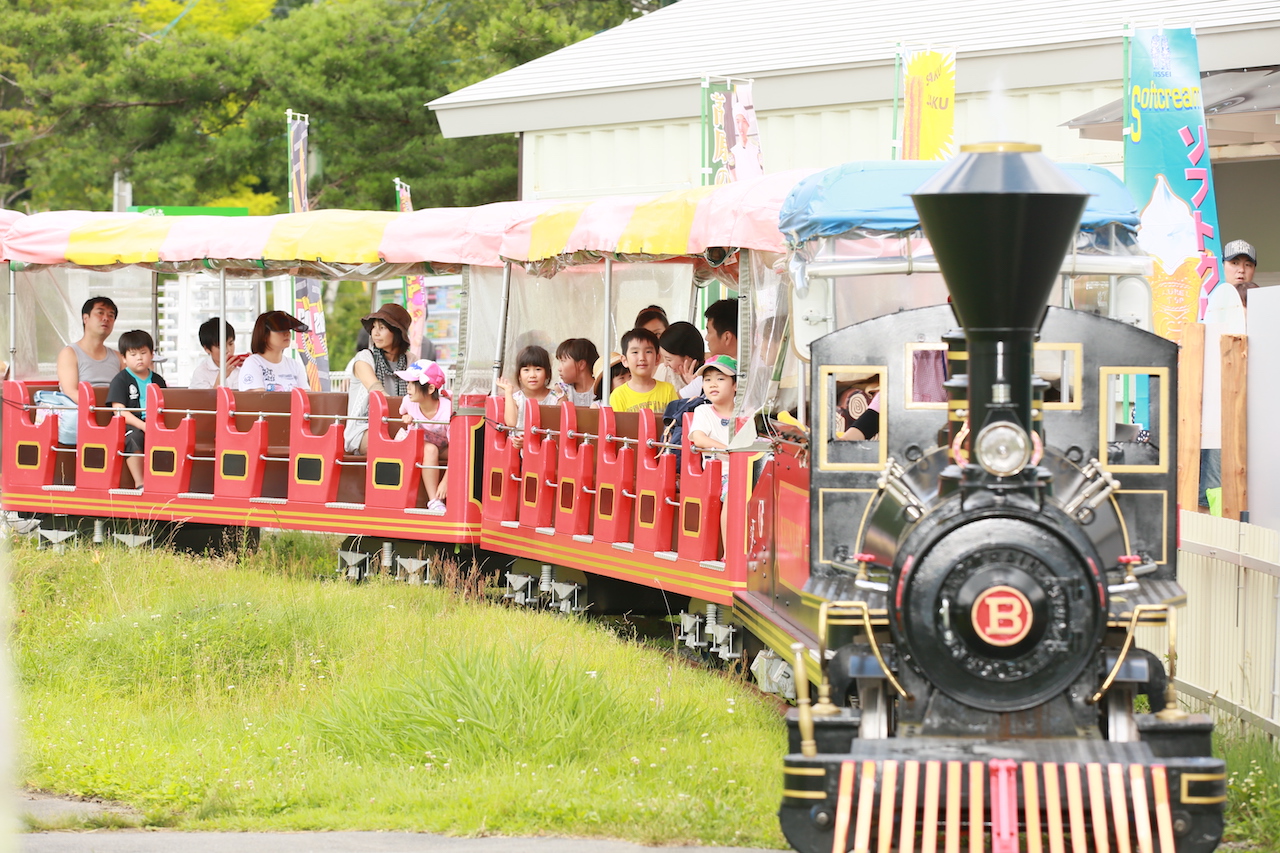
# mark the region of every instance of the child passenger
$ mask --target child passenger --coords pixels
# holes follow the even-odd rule
[[[236,354],[235,344],[236,338],[235,331],[229,322],[225,324],[225,332],[226,352],[222,352],[220,342],[220,318],[215,317],[202,324],[198,330],[199,341],[207,356],[195,368],[189,382],[190,389],[218,387],[219,363],[225,361],[226,376],[224,386],[235,389],[239,387],[239,369],[249,354]]]
[[[567,399],[576,406],[591,407],[597,400],[592,369],[599,357],[597,349],[590,340],[583,338],[571,338],[562,342],[556,350],[557,365],[560,379],[556,386],[563,398]]]
[[[523,428],[525,421],[525,411],[528,401],[532,400],[536,405],[556,405],[560,399],[559,391],[551,386],[550,358],[546,350],[538,345],[530,345],[521,350],[517,359],[517,374],[518,388],[505,377],[499,379],[498,386],[503,389],[505,396],[504,420],[509,427],[514,427],[512,438],[518,448],[523,446]]]
[[[609,397],[609,406],[617,412],[633,412],[648,408],[662,414],[668,404],[678,396],[672,384],[653,378],[658,365],[658,340],[652,332],[643,328],[635,328],[626,333],[622,339],[624,360],[631,377],[626,383],[614,389]]]
[[[106,400],[113,408],[119,410],[127,425],[125,436],[126,463],[136,489],[143,486],[143,455],[145,448],[146,388],[152,382],[162,388],[167,387],[164,378],[153,371],[154,343],[150,334],[142,330],[133,330],[120,335],[119,347],[125,366],[110,383]]]
[[[701,376],[703,393],[708,402],[694,409],[689,436],[691,446],[701,448],[727,449],[734,432],[734,404],[737,381],[737,360],[727,355],[716,355],[707,361],[696,373]],[[722,481],[721,496],[721,548],[725,540],[727,511],[728,464],[724,461],[721,470]],[[723,458],[724,454],[704,453],[704,461],[719,455]]]
[[[453,411],[443,369],[435,362],[424,358],[413,363],[405,371],[396,371],[396,375],[407,382],[408,393],[401,401],[400,411],[406,424],[423,429],[425,434],[422,479],[428,500],[427,510],[444,513],[447,479],[441,476],[442,472],[436,467],[448,461],[449,421]],[[400,439],[408,435],[407,430],[400,434]]]

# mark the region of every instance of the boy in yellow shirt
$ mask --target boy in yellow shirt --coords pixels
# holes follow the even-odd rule
[[[661,414],[669,403],[678,397],[673,384],[653,378],[659,362],[657,337],[650,331],[643,328],[635,328],[623,335],[622,342],[625,363],[630,372],[630,379],[626,383],[613,390],[609,397],[609,405],[616,412],[633,412],[645,409],[651,409]]]

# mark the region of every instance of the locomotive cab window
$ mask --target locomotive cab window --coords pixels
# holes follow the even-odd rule
[[[1044,393],[1044,409],[1049,410],[1071,410],[1080,411],[1082,407],[1082,394],[1081,389],[1083,353],[1081,343],[1036,343],[1034,354],[1035,374],[1049,384]]]
[[[1166,436],[1169,419],[1169,369],[1163,368],[1101,367],[1100,372],[1100,442],[1104,466],[1113,472],[1158,473],[1168,471],[1170,448]]]
[[[886,453],[883,438],[887,427],[888,391],[883,379],[887,374],[887,365],[825,365],[820,368],[820,380],[816,392],[819,405],[820,455],[819,464],[827,470],[858,470],[877,471],[883,469]]]
[[[947,368],[948,348],[946,343],[907,343],[904,368],[904,406],[909,409],[931,409],[946,410],[948,396],[944,384],[949,377]]]

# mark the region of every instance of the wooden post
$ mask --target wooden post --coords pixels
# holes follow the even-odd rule
[[[1243,335],[1222,335],[1221,340],[1222,373],[1222,514],[1224,518],[1241,519],[1241,513],[1248,510],[1246,466],[1247,460],[1247,337]]]
[[[1205,327],[1197,322],[1188,322],[1182,329],[1178,373],[1178,439],[1177,458],[1178,470],[1177,501],[1180,509],[1197,512],[1199,487],[1205,334]]]

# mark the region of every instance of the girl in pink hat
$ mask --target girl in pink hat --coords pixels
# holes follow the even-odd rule
[[[427,510],[444,513],[447,481],[439,467],[447,462],[449,435],[449,422],[452,410],[443,370],[435,361],[421,359],[395,374],[407,383],[407,395],[402,399],[400,410],[404,421],[409,427],[422,429],[425,437],[423,459],[422,478],[428,501]],[[408,435],[407,430],[400,433],[401,438]]]

